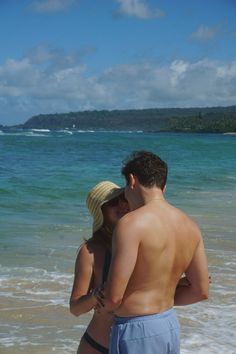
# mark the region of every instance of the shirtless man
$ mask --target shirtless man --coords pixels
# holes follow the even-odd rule
[[[179,335],[179,324],[172,306],[191,304],[207,299],[209,283],[207,262],[202,237],[199,229],[195,222],[184,213],[167,202],[163,195],[167,178],[167,164],[151,152],[140,151],[134,153],[123,167],[122,172],[127,182],[125,193],[131,212],[127,214],[119,221],[113,236],[111,267],[105,291],[105,310],[116,313],[112,331],[109,354],[122,354],[176,354],[180,352]],[[177,286],[179,280],[184,273],[187,277],[191,286]]]

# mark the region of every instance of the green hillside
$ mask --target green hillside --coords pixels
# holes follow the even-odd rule
[[[236,105],[229,107],[190,108],[151,109],[135,110],[117,110],[109,111],[105,110],[99,111],[89,111],[39,115],[32,117],[21,126],[24,129],[45,129],[56,130],[60,129],[101,130],[131,130],[154,131],[192,132],[210,132],[214,133],[231,132],[236,132]]]

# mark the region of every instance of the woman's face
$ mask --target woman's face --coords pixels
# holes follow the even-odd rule
[[[124,194],[123,194],[113,199],[106,203],[102,206],[102,210],[104,219],[104,223],[114,228],[116,224],[122,216],[123,216],[129,211],[128,204],[127,200],[125,199]]]

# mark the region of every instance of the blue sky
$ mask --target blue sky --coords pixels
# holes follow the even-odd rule
[[[22,123],[32,116],[38,114],[86,110],[176,107],[224,106],[236,104],[236,0],[91,0],[0,0],[0,124],[9,125]]]

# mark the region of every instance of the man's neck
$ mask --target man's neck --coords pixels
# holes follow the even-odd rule
[[[140,190],[140,192],[136,199],[133,202],[133,204],[131,209],[134,210],[139,208],[152,202],[159,201],[163,201],[165,200],[164,197],[162,190],[158,188],[154,187],[152,188],[142,187]]]
[[[148,189],[147,188],[142,192],[143,205],[146,205],[152,202],[157,201],[162,201],[164,200],[164,196],[162,191],[160,189],[156,188],[152,188]]]

